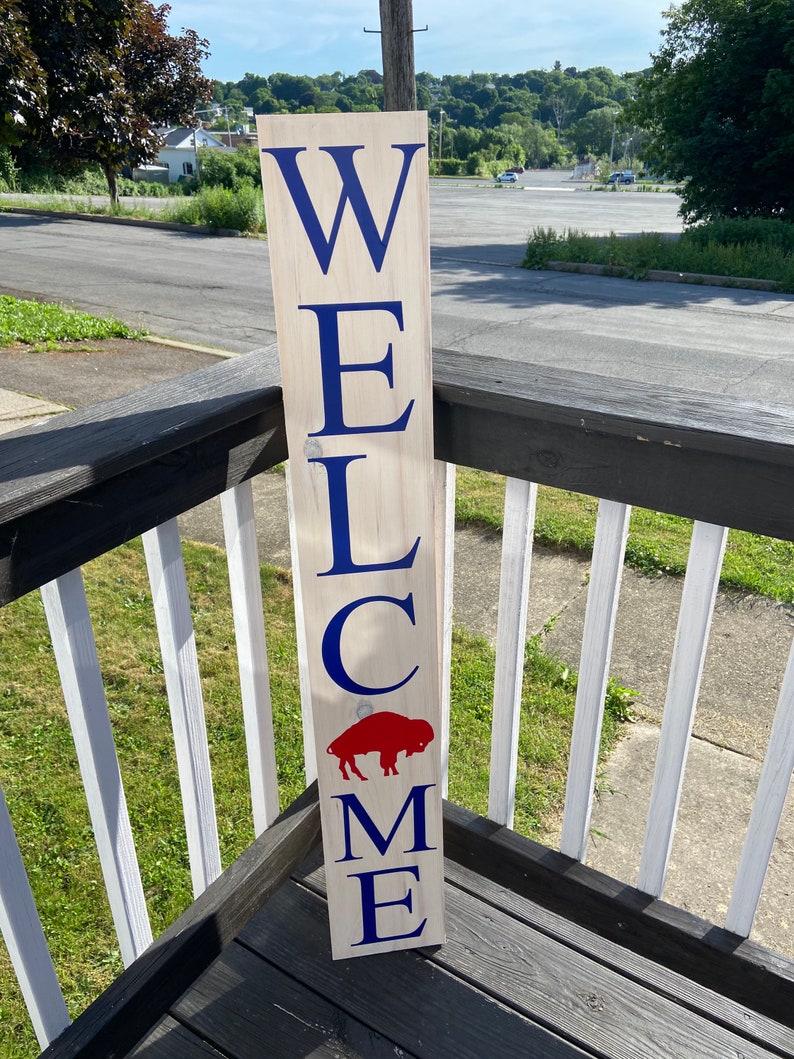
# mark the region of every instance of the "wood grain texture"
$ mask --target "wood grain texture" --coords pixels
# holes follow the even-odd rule
[[[258,129],[290,462],[290,478],[324,840],[328,852],[333,950],[338,959],[443,941],[439,682],[434,514],[427,127],[424,113],[384,114],[258,116]],[[407,804],[421,821],[422,839],[392,838]],[[361,824],[360,809],[377,831]]]
[[[168,1008],[227,945],[246,921],[264,904],[319,841],[320,827],[316,786],[311,787],[263,834],[155,941],[151,948],[118,978],[43,1054],[42,1059],[112,1059],[123,1056],[149,1032]]]
[[[546,908],[542,905],[464,867],[455,861],[447,860],[444,874],[449,882],[480,900],[501,909],[530,926],[666,997],[764,1047],[771,1046],[785,1055],[794,1055],[794,1031],[694,981],[601,936]]]
[[[453,973],[478,982],[484,990],[523,1013],[546,1024],[553,1023],[561,1036],[611,1059],[722,1059],[729,1055],[757,1059],[769,1054],[766,1048],[719,1027],[711,1021],[653,993],[624,976],[522,924],[494,907],[486,914],[470,896],[451,888],[446,894],[449,911],[448,942],[433,958]]]
[[[172,1010],[174,1015],[195,1032],[235,1059],[261,1059],[263,1054],[280,1057],[303,1056],[332,1059],[396,1059],[403,1056],[412,1059],[412,1051],[399,1048],[383,1034],[364,1024],[296,979],[291,970],[286,974],[239,944],[231,944]]]
[[[274,358],[255,352],[179,379],[80,412],[66,413],[41,427],[5,437],[0,452],[0,478],[3,514],[0,518],[0,604],[7,602],[243,481],[287,457],[280,389]]]
[[[445,946],[385,953],[363,960],[333,961],[329,938],[325,871],[319,846],[292,869],[294,874],[249,908],[250,916],[225,923],[225,943],[212,960],[195,961],[192,980],[165,985],[170,996],[139,1030],[134,1057],[176,1055],[223,1055],[231,1059],[252,1059],[260,1055],[415,1056],[424,1059],[478,1059],[495,1051],[501,1056],[540,1059],[704,1059],[794,1057],[791,963],[744,942],[733,953],[725,931],[717,941],[708,925],[646,897],[467,811],[446,805],[448,940]],[[129,1014],[136,1012],[135,981],[127,975],[126,989],[93,1006],[114,1014],[121,1038],[130,1032]],[[309,794],[295,810],[317,835],[317,806]],[[47,1051],[44,1056],[126,1054],[105,1037],[105,1050]],[[730,994],[734,988],[785,1015],[780,1019]],[[285,822],[283,817],[259,841],[268,840]],[[82,1029],[84,1016],[61,1039]]]
[[[424,951],[429,960],[515,1011],[551,1027],[563,1040],[572,1041],[586,1052],[617,1059],[665,1059],[669,1056],[692,1059],[721,1056],[768,1056],[770,1046],[784,1055],[792,1054],[793,1032],[641,958],[564,919],[448,859],[444,871],[448,882],[449,936],[446,946]],[[321,896],[325,895],[325,870],[311,858],[301,867],[300,879]]]
[[[475,872],[530,899],[601,936],[686,977],[789,1028],[793,1027],[794,962],[662,901],[652,899],[646,894],[450,803],[445,803],[445,854]]]
[[[224,1059],[220,1052],[169,1016],[165,1016],[151,1032],[128,1053],[128,1059],[191,1059]]]
[[[698,396],[676,390],[440,350],[434,350],[435,454],[439,459],[754,532],[794,539],[794,415],[787,409],[713,395]],[[5,603],[286,458],[279,374],[275,356],[255,352],[79,412],[67,413],[41,426],[5,436],[0,452],[0,603]]]
[[[602,498],[794,540],[794,510],[788,500],[794,488],[794,414],[790,409],[579,373],[546,369],[514,362],[434,350],[436,457]]]
[[[160,382],[120,397],[52,418],[39,426],[4,435],[0,471],[0,524],[73,494],[100,481],[107,480],[212,436],[232,423],[258,416],[280,403],[279,376],[275,348],[225,360],[193,373]]]
[[[498,1043],[498,1055],[515,1059],[574,1059],[584,1053],[559,1038],[555,1032],[495,1001],[476,987],[434,965],[416,951],[389,952],[361,961],[332,961],[327,935],[328,906],[323,898],[294,884],[283,889],[242,932],[240,940],[264,958],[303,981],[325,999],[380,1030],[397,1044],[423,1059],[482,1059]]]

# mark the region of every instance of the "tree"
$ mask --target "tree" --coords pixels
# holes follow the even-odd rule
[[[24,138],[18,149],[29,158],[45,158],[62,170],[94,162],[103,168],[113,201],[117,201],[116,175],[123,164],[134,165],[154,161],[162,141],[157,126],[190,122],[198,102],[212,99],[213,84],[201,74],[201,63],[207,55],[207,43],[191,30],[183,30],[182,36],[172,36],[167,29],[168,4],[156,8],[146,0],[19,0],[16,4],[1,0],[3,17],[12,9],[41,72],[34,104],[20,110],[25,126]],[[5,129],[0,126],[0,142],[14,142]]]
[[[27,23],[18,3],[13,0],[0,0],[0,146],[17,143],[23,138],[26,128],[41,117],[41,104],[44,94],[44,76],[36,56],[30,46]]]
[[[559,139],[562,135],[563,129],[574,114],[579,106],[586,91],[586,84],[582,81],[561,72],[551,72],[541,99],[542,104],[551,115]]]
[[[579,157],[589,154],[602,155],[607,155],[615,144],[617,107],[613,106],[607,106],[590,111],[569,127],[566,134],[568,140],[576,151]]]
[[[684,182],[682,213],[688,221],[724,216],[775,216],[794,220],[794,184],[786,177],[794,165],[794,6],[790,0],[687,0],[667,12],[662,45],[646,77],[639,80],[637,100],[625,107],[625,119],[648,130],[648,138],[642,148],[644,162],[658,172]]]

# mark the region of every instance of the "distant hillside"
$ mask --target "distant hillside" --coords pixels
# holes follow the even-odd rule
[[[447,173],[491,174],[504,166],[525,165],[533,168],[569,164],[586,157],[596,159],[628,155],[627,165],[639,146],[642,131],[624,127],[619,117],[622,104],[633,95],[640,73],[617,75],[603,66],[581,71],[556,64],[553,70],[531,70],[515,75],[487,73],[435,76],[425,71],[416,75],[418,107],[429,112],[431,124],[431,155],[435,168]],[[248,73],[239,82],[215,82],[215,102],[221,110],[216,126],[247,124],[252,114],[375,111],[382,109],[382,77],[376,70],[363,70],[351,77],[338,72],[312,77],[277,73],[265,77]]]

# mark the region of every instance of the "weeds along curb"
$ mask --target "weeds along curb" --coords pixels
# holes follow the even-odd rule
[[[643,271],[640,278],[663,282],[695,284],[756,290],[766,292],[778,292],[781,285],[776,281],[752,278],[723,276],[649,269]],[[623,278],[638,278],[636,271],[626,266],[607,265],[558,261],[550,261],[545,266],[546,270],[578,273]]]
[[[72,211],[51,210],[31,207],[0,206],[0,212],[56,218],[75,219],[94,222],[143,227],[199,234],[207,234],[225,237],[241,237],[240,230],[220,228],[214,231],[209,225],[193,225],[179,222],[154,220],[130,217],[120,217],[103,214],[97,214]]]

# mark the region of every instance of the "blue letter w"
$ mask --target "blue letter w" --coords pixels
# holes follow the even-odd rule
[[[262,148],[262,153],[269,153],[275,158],[323,273],[327,274],[330,267],[345,207],[349,201],[376,271],[381,271],[413,157],[426,144],[395,144],[391,147],[403,153],[403,163],[384,232],[380,235],[355,167],[353,155],[364,146],[331,146],[318,148],[332,156],[342,181],[342,189],[329,237],[325,235],[297,164],[297,155],[307,149],[303,147]]]

